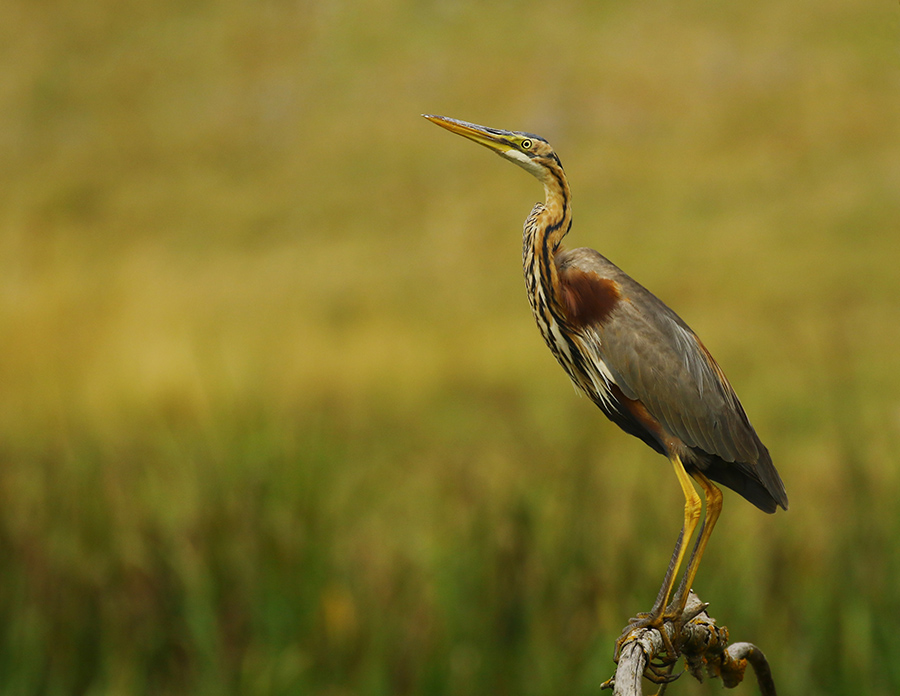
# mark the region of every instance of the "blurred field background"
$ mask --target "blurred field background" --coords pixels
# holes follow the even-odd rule
[[[533,327],[520,275],[520,228],[541,187],[522,171],[420,119],[422,111],[545,135],[561,154],[574,188],[575,226],[569,244],[595,246],[672,305],[697,330],[727,372],[787,483],[792,510],[769,518],[731,494],[695,586],[735,639],[756,642],[769,656],[782,694],[896,694],[900,689],[900,480],[896,450],[900,429],[900,10],[896,3],[680,1],[676,3],[380,1],[14,2],[4,4],[0,44],[0,694],[593,694],[612,672],[611,645],[628,616],[651,605],[681,520],[681,494],[666,461],[617,429],[571,388]],[[669,693],[718,694],[721,684],[699,685],[684,678]]]

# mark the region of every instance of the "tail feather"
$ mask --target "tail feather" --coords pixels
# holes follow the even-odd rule
[[[763,447],[759,461],[753,465],[737,462],[727,462],[716,456],[706,454],[701,468],[707,477],[735,491],[764,512],[774,513],[778,506],[788,510],[788,500],[783,483],[773,465],[767,451]]]

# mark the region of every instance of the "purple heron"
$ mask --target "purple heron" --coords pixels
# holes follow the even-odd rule
[[[586,394],[612,422],[670,459],[685,498],[684,522],[661,587],[651,611],[632,619],[616,647],[632,629],[648,626],[660,628],[665,620],[679,620],[705,548],[722,508],[722,493],[713,481],[732,489],[767,514],[789,506],[783,482],[724,373],[690,327],[669,307],[598,252],[588,248],[564,249],[560,244],[572,226],[570,187],[559,158],[546,140],[530,133],[499,130],[436,115],[423,115],[433,123],[484,146],[528,171],[544,185],[545,202],[536,204],[523,225],[523,263],[527,292],[535,320],[548,347],[577,388]],[[680,585],[672,598],[675,580],[700,519],[702,504],[690,480],[695,480],[705,493],[706,513]]]

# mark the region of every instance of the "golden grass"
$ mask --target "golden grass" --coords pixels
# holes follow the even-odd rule
[[[826,2],[631,6],[602,3],[545,4],[262,3],[19,3],[8,9],[0,36],[8,60],[0,96],[0,499],[0,550],[7,576],[0,593],[0,691],[154,693],[380,693],[593,692],[609,670],[608,644],[628,615],[650,603],[680,516],[677,488],[656,456],[618,432],[569,388],[533,328],[519,275],[519,226],[541,191],[520,171],[429,126],[418,113],[433,112],[545,135],[556,145],[573,183],[576,217],[571,243],[599,248],[682,313],[722,363],[784,475],[793,506],[788,514],[766,518],[731,495],[697,587],[737,637],[756,641],[771,655],[784,692],[846,693],[861,672],[867,693],[895,693],[900,682],[892,657],[897,641],[882,618],[899,609],[896,439],[900,433],[898,236],[900,213],[900,95],[896,88],[897,8]]]

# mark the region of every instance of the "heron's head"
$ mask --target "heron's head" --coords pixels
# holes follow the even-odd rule
[[[426,119],[450,131],[465,137],[492,150],[507,159],[517,164],[545,183],[555,168],[562,168],[559,158],[546,140],[534,134],[490,128],[442,116],[423,114]]]

